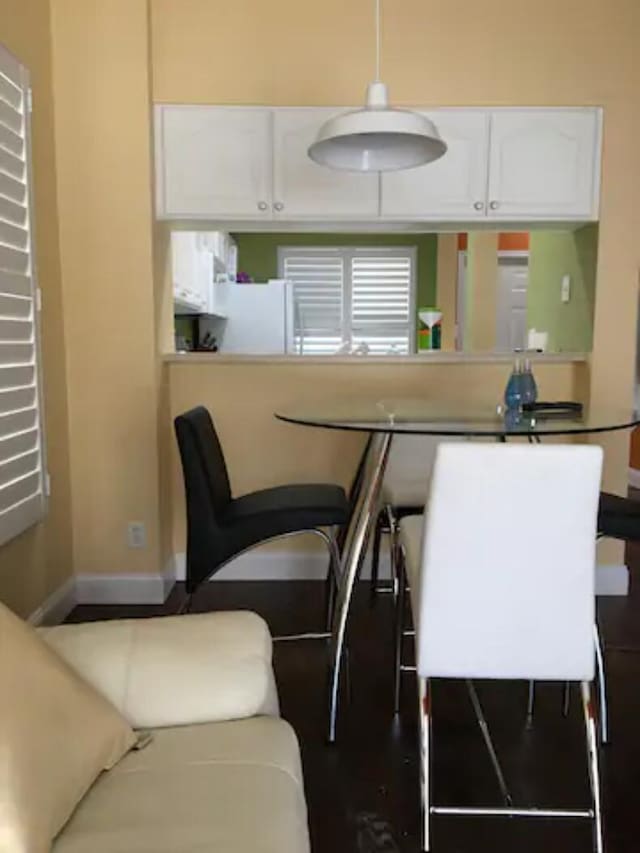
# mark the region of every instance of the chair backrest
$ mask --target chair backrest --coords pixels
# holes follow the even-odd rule
[[[232,500],[229,477],[222,449],[210,415],[206,408],[199,406],[176,417],[174,424],[182,465],[186,497],[187,523],[187,588],[192,587],[210,575],[225,556],[220,533],[220,518]]]
[[[603,450],[595,446],[444,443],[438,448],[425,521],[419,589],[412,599],[418,603],[416,618],[417,669],[421,676],[550,680],[592,680],[594,665],[595,572],[596,525]]]

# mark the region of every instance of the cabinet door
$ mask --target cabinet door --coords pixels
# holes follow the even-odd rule
[[[381,218],[408,220],[472,220],[485,217],[485,210],[488,152],[489,117],[486,111],[478,110],[446,110],[420,111],[434,121],[449,148],[444,156],[432,163],[417,168],[396,172],[383,173],[381,183]]]
[[[159,106],[156,111],[157,137],[158,216],[165,218],[194,218],[257,219],[271,217],[271,173],[272,155],[270,110],[262,109],[191,106]]]
[[[322,123],[346,108],[284,108],[274,110],[274,212],[278,219],[308,218],[319,219],[375,219],[378,214],[378,174],[359,174],[337,171],[317,164],[309,158],[307,150],[315,139],[318,130]]]
[[[599,183],[600,137],[600,110],[593,108],[535,109],[526,110],[506,109],[492,113],[488,216],[498,219],[536,219],[597,218]]]

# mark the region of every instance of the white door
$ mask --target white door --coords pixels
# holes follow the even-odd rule
[[[271,183],[272,175],[271,112],[266,109],[211,107],[203,106],[163,106],[156,107],[157,141],[158,216],[168,218],[256,219],[271,217]]]
[[[528,259],[524,257],[500,257],[498,264],[496,335],[496,350],[502,352],[512,352],[517,349],[523,350],[527,348],[527,317]]]
[[[489,171],[488,215],[496,219],[536,219],[597,218],[599,183],[600,133],[600,110],[593,108],[533,109],[527,110],[507,109],[493,112],[491,122],[491,151]]]
[[[446,154],[438,160],[424,166],[404,171],[384,173],[381,178],[381,214],[383,218],[410,220],[461,220],[468,221],[485,217],[485,212],[489,129],[489,113],[481,110],[450,109],[422,112],[434,121],[448,147]]]
[[[278,219],[306,218],[321,219],[344,219],[351,218],[365,220],[375,219],[378,214],[378,174],[357,174],[334,170],[317,164],[309,158],[307,150],[315,139],[319,128],[324,122],[345,108],[284,108],[274,110],[274,212]]]

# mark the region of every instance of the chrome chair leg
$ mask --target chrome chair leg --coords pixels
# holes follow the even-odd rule
[[[606,677],[603,652],[599,629],[597,623],[594,626],[595,649],[597,672],[598,704],[601,742],[606,745],[609,741],[608,710]]]
[[[594,849],[595,853],[603,853],[604,849],[601,804],[601,797],[597,739],[595,713],[591,696],[590,686],[588,682],[581,682],[582,701],[586,732],[587,752],[590,781],[593,805],[593,821]]]
[[[467,678],[466,682],[467,688],[475,714],[479,726],[496,775],[501,792],[505,803],[507,807],[511,807],[513,803],[497,754],[475,686],[471,680]]]
[[[527,704],[526,727],[527,729],[531,729],[533,724],[533,718],[535,706],[535,681],[528,681],[528,699]]]
[[[394,658],[394,715],[398,714],[400,710],[400,698],[404,625],[405,620],[406,580],[402,550],[398,547],[395,554],[396,568],[397,592],[395,602],[395,617]]]
[[[418,685],[420,741],[421,791],[422,815],[422,844],[420,850],[429,852],[430,846],[430,817],[431,811],[430,788],[430,751],[431,729],[431,695],[429,681],[424,678],[418,678]]]
[[[180,606],[178,610],[178,615],[182,615],[190,613],[193,601],[194,593],[192,592],[187,594],[184,600]]]
[[[371,554],[370,600],[372,604],[377,597],[379,577],[379,569],[382,538],[385,526],[385,512],[382,508],[377,515],[375,524]]]

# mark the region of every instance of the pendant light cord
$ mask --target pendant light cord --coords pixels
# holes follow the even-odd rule
[[[380,64],[381,42],[381,0],[375,0],[376,29],[376,53],[375,76],[375,81],[380,82]]]

